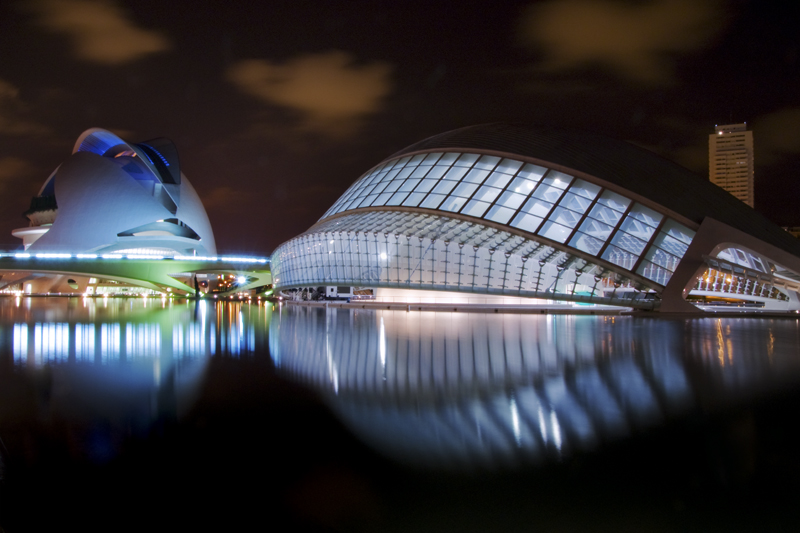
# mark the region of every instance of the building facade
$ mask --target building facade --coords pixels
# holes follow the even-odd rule
[[[711,182],[720,187],[748,205],[754,208],[754,169],[753,132],[746,129],[746,124],[719,125],[715,127],[715,133],[709,136],[709,178]]]
[[[690,292],[735,294],[764,306],[792,307],[800,284],[800,242],[733,197],[685,169],[636,146],[599,136],[559,129],[508,124],[490,124],[459,129],[426,139],[390,156],[362,175],[308,231],[278,247],[271,258],[276,289],[333,285],[443,292],[629,306],[642,309],[697,310],[686,299]]]
[[[215,240],[208,217],[197,193],[181,170],[177,150],[171,141],[161,138],[137,144],[127,142],[110,132],[96,127],[84,132],[75,143],[72,154],[48,177],[24,214],[30,222],[29,226],[15,230],[11,234],[22,239],[26,250],[33,252],[74,252],[129,253],[167,255],[216,255]]]
[[[46,180],[24,214],[29,222],[28,226],[14,230],[12,234],[22,240],[26,255],[81,254],[114,254],[156,258],[180,256],[216,256],[215,238],[208,218],[198,194],[181,170],[176,147],[170,140],[161,138],[134,144],[124,140],[112,132],[98,128],[92,128],[82,133],[75,143],[71,154]],[[129,290],[127,284],[107,282],[86,276],[20,271],[2,276],[0,290],[21,285],[25,292],[40,293]]]

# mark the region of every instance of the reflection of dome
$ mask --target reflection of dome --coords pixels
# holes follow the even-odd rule
[[[796,356],[795,321],[768,321],[744,319],[684,320],[652,320],[639,318],[507,313],[415,312],[288,305],[272,316],[268,349],[278,371],[317,390],[332,409],[359,438],[381,452],[401,460],[437,468],[470,465],[492,467],[561,456],[609,442],[692,411],[699,404],[704,412],[722,410],[753,396],[764,397],[800,379],[800,361]]]
[[[723,297],[776,309],[800,309],[800,244],[796,239],[723,190],[683,168],[637,146],[604,137],[552,128],[490,123],[459,129],[424,140],[388,157],[362,175],[308,231],[283,244],[274,252],[271,263],[276,289],[338,285],[374,289],[378,298],[409,297],[410,290],[458,293],[496,298],[523,297],[678,311],[697,310],[683,299],[692,291],[695,303],[706,297]]]
[[[197,193],[181,171],[177,151],[172,141],[161,138],[137,144],[128,143],[112,133],[97,127],[84,132],[77,140],[71,156],[57,168],[44,184],[25,215],[30,221],[30,226],[13,231],[31,251],[105,252],[118,251],[157,252],[162,255],[177,253],[186,254],[214,255],[216,251],[214,236],[207,216]]]

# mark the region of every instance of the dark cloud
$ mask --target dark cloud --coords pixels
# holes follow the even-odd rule
[[[760,165],[770,165],[800,154],[800,111],[800,107],[788,107],[756,118],[753,123],[755,158]]]
[[[19,94],[19,90],[15,86],[8,82],[0,79],[0,135],[20,136],[39,135],[49,132],[48,128],[41,124],[27,117],[28,106],[22,100]]]
[[[256,59],[241,61],[231,66],[226,75],[240,90],[265,102],[295,111],[301,116],[301,126],[305,129],[333,137],[347,137],[356,131],[364,118],[381,110],[385,97],[393,90],[390,76],[392,69],[387,63],[375,62],[368,64],[359,64],[352,55],[341,51],[331,51],[322,53],[297,56],[282,64]]]
[[[20,158],[12,156],[0,157],[0,190],[4,190],[10,185],[14,185],[29,179],[31,175],[34,171],[34,167],[28,162]]]
[[[171,48],[169,40],[159,32],[138,27],[125,10],[112,0],[34,0],[25,5],[36,13],[39,25],[51,31],[65,35],[71,40],[75,55],[78,59],[106,65],[119,65],[135,61],[147,55],[165,51]]]
[[[724,21],[719,3],[712,1],[678,0],[656,0],[641,2],[624,2],[616,0],[553,0],[529,6],[524,12],[520,26],[520,42],[532,50],[543,55],[537,68],[546,72],[566,71],[592,66],[605,67],[628,79],[649,85],[670,83],[674,79],[671,58],[704,48],[715,38],[723,27]]]

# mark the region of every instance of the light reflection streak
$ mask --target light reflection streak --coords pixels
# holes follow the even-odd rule
[[[510,399],[510,408],[512,420],[513,429],[516,442],[517,446],[521,446],[521,439],[519,418],[519,414],[517,408],[516,402],[513,396]]]
[[[379,341],[379,349],[381,364],[383,370],[384,378],[385,380],[386,358],[386,344],[385,331],[384,320],[381,316],[380,326]]]
[[[553,411],[551,411],[551,424],[553,435],[553,440],[554,444],[560,452],[562,447],[561,434],[561,430],[556,413]]]

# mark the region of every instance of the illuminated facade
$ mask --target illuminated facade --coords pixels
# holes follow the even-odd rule
[[[550,128],[492,124],[459,129],[426,139],[387,158],[361,176],[308,231],[280,246],[272,256],[272,275],[277,289],[326,285],[443,291],[628,306],[640,308],[685,311],[697,309],[684,300],[711,268],[730,279],[727,286],[711,289],[771,307],[795,309],[800,278],[800,243],[741,202],[683,168],[631,144],[598,136]],[[733,288],[732,281],[744,280]]]
[[[215,256],[216,248],[212,229],[198,194],[181,171],[177,150],[171,141],[161,138],[136,144],[127,142],[109,131],[93,128],[81,133],[70,155],[46,180],[24,214],[30,226],[14,230],[11,234],[22,239],[26,252],[33,255],[74,254],[118,254],[156,259],[181,256]],[[80,271],[67,267],[60,273],[17,271],[4,275],[0,287],[36,293],[108,292],[130,294],[155,291],[156,286],[146,284],[134,290],[136,283],[129,280],[121,283],[113,277],[100,280],[96,277],[76,275]]]
[[[71,156],[54,171],[41,188],[25,215],[30,221],[29,227],[13,230],[13,235],[23,239],[24,247],[32,252],[121,252],[164,255],[216,255],[214,236],[207,216],[197,193],[181,171],[177,151],[171,141],[161,138],[137,144],[128,143],[109,131],[94,128],[84,132],[75,143]]]
[[[720,187],[748,205],[754,208],[754,171],[753,138],[752,132],[746,130],[746,124],[716,125],[714,134],[709,135],[709,178],[711,182]]]

